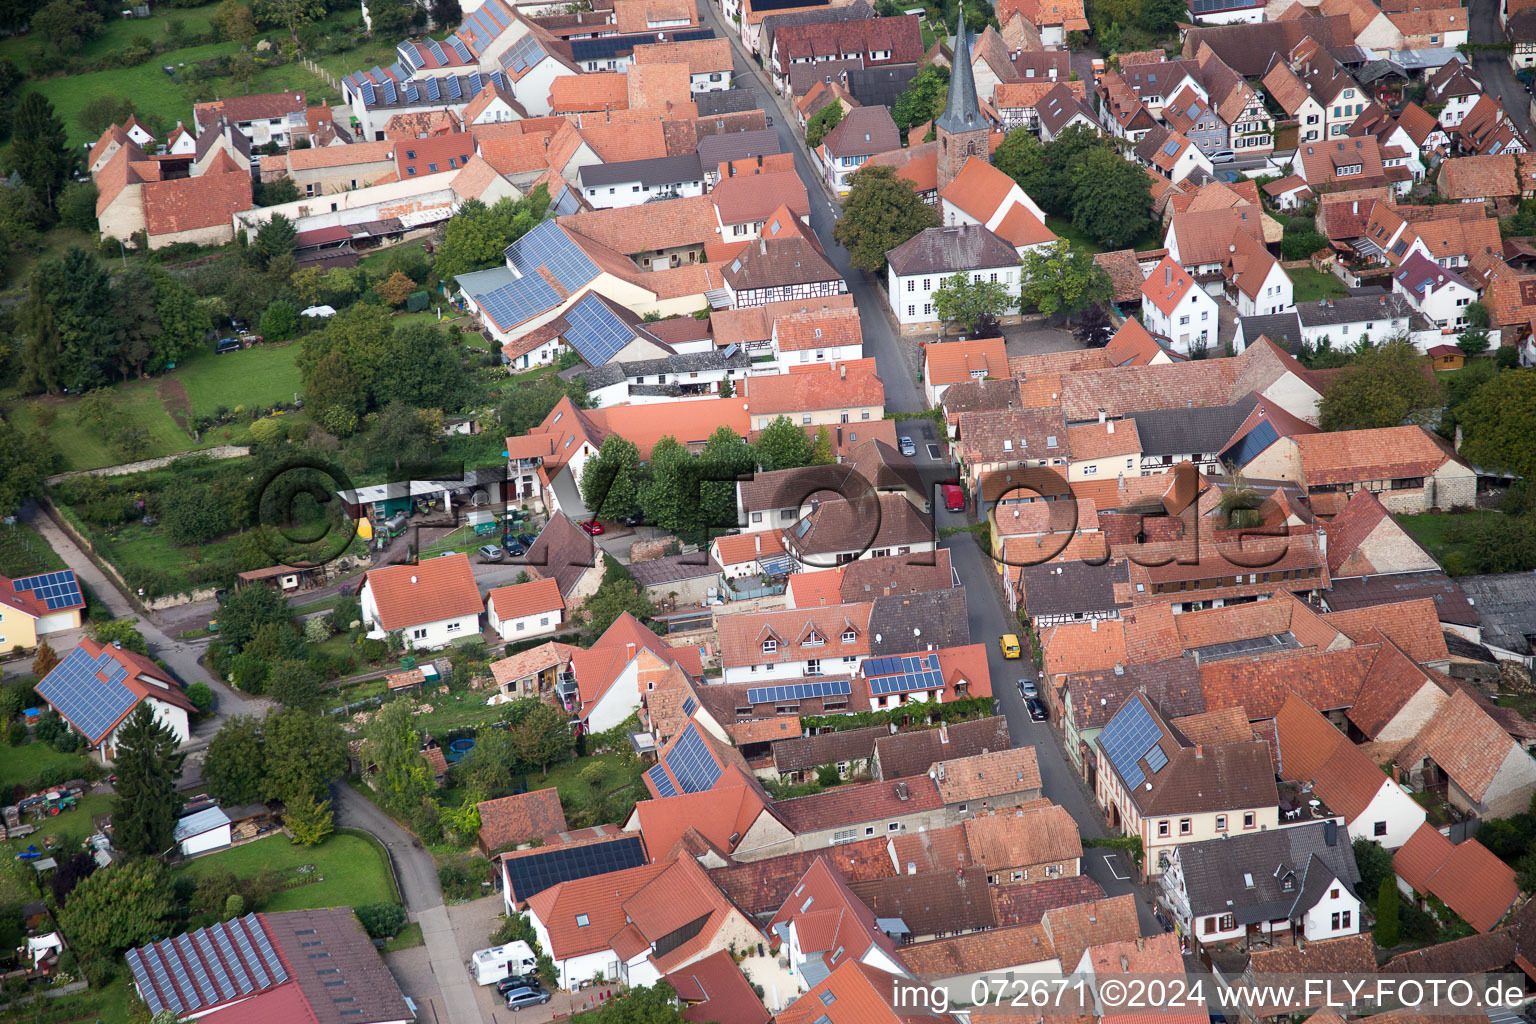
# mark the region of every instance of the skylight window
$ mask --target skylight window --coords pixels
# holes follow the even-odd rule
[[[590,923],[588,914],[577,914],[575,919],[578,927],[587,927]]]

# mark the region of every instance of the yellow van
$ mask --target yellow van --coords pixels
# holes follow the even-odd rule
[[[1001,649],[1004,657],[1008,659],[1016,659],[1020,657],[1021,651],[1018,637],[1014,634],[1006,634],[1001,637],[1000,642]]]

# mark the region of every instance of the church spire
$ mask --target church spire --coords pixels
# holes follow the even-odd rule
[[[962,5],[958,9],[957,28],[953,45],[952,71],[948,91],[946,108],[935,125],[954,135],[986,127],[978,103],[971,58],[971,43]]]

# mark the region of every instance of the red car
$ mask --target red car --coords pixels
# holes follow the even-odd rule
[[[602,535],[605,531],[601,523],[594,519],[581,523],[581,527],[589,536],[597,536]]]

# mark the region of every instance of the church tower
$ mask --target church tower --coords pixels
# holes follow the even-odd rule
[[[989,128],[980,111],[972,67],[971,42],[962,7],[958,14],[957,32],[954,38],[952,68],[945,111],[935,123],[937,146],[937,184],[941,190],[957,176],[970,156],[974,155],[989,161]]]

